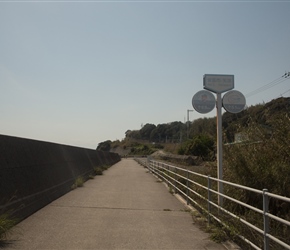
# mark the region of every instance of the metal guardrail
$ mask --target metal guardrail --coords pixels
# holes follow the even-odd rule
[[[290,249],[289,240],[286,243],[283,237],[285,235],[290,235],[290,220],[274,214],[269,213],[269,205],[270,199],[282,201],[290,205],[290,198],[271,193],[266,189],[260,190],[221,180],[182,168],[149,159],[142,159],[134,158],[138,163],[142,165],[159,178],[166,182],[170,189],[183,196],[186,200],[188,205],[191,204],[208,216],[208,223],[215,221],[232,231],[234,231],[237,237],[249,245],[254,249],[262,249],[266,250],[275,249]],[[239,198],[231,197],[230,192],[225,192],[221,195],[217,190],[218,182],[222,182],[225,186],[239,190],[241,193],[245,192],[249,193],[253,196],[257,197],[261,204],[250,205]],[[236,204],[233,206],[236,210],[247,211],[251,214],[250,218],[231,210],[231,204]],[[242,235],[243,227],[251,231],[254,236],[250,239]],[[222,196],[226,202],[222,207],[218,205],[218,195]],[[278,228],[284,234],[276,235],[275,233],[273,227]]]

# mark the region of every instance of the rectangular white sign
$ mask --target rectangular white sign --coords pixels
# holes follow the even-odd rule
[[[204,89],[206,89],[216,93],[221,93],[225,92],[234,88],[234,75],[219,75],[209,74],[205,74],[203,80],[203,85]]]

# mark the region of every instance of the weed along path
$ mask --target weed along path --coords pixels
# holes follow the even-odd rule
[[[104,172],[104,174],[86,182],[83,187],[78,188],[59,198],[20,223],[9,236],[9,240],[2,247],[6,249],[38,250],[47,249],[103,249],[151,249],[174,249],[219,250],[226,249],[223,245],[215,243],[209,239],[209,235],[197,228],[193,223],[190,213],[186,211],[184,205],[177,200],[161,183],[144,168],[132,159],[124,159]]]

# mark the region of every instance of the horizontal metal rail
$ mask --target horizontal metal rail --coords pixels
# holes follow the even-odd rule
[[[262,236],[264,237],[264,250],[269,250],[270,248],[269,240],[271,240],[285,249],[290,249],[290,245],[274,236],[270,233],[269,218],[283,224],[286,226],[290,226],[290,221],[273,214],[269,213],[268,208],[269,203],[267,199],[271,198],[290,203],[290,198],[271,193],[266,190],[259,190],[249,187],[211,177],[183,168],[178,167],[165,163],[148,159],[134,158],[137,162],[147,168],[159,178],[166,182],[168,186],[172,188],[176,193],[180,193],[186,199],[188,204],[191,203],[198,207],[216,221],[226,227],[228,227],[227,222],[223,220],[222,216],[214,214],[213,215],[211,207],[215,207],[219,211],[224,213],[254,230]],[[220,194],[217,190],[212,188],[208,183],[212,181],[216,183],[221,182],[226,185],[251,192],[260,195],[263,199],[262,209],[256,208],[229,195],[231,194]],[[220,206],[211,199],[211,194],[219,195],[226,199],[261,215],[260,226],[263,225],[262,229],[250,222],[231,211],[229,211],[223,207]],[[256,243],[251,241],[242,235],[236,235],[241,239],[255,249],[262,249]],[[207,180],[207,185],[205,185],[189,178],[189,175],[203,178]],[[206,207],[200,204],[200,202],[195,201],[192,195],[199,198],[209,205]],[[208,197],[199,192],[202,190],[207,191],[208,193]],[[199,191],[193,190],[190,186],[202,188]],[[186,184],[182,183],[181,181],[186,182]],[[290,232],[289,228],[286,229]]]

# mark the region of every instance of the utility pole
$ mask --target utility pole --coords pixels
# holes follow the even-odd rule
[[[189,137],[189,112],[193,112],[193,110],[189,110],[188,108],[187,113],[187,140]]]

